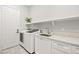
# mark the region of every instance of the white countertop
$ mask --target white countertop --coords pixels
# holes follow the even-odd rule
[[[79,38],[74,38],[61,36],[54,35],[48,38],[51,38],[49,39],[56,40],[64,42],[73,44],[78,45],[79,45]]]
[[[38,34],[35,34],[43,37],[46,38],[53,40],[61,41],[67,43],[74,44],[75,45],[79,45],[79,33],[70,33],[72,34],[68,33],[61,33],[63,34],[59,33],[61,34],[57,33],[53,35],[48,37],[47,36],[43,36]],[[65,34],[67,35],[64,35]]]
[[[45,38],[47,38],[51,40],[55,40],[60,41],[67,43],[74,44],[75,45],[79,45],[79,33],[71,33],[67,32],[69,33],[65,32],[55,32],[55,33],[48,37],[49,36],[43,36],[38,34],[40,33],[35,33],[36,36],[41,36]],[[21,31],[24,32],[26,31]]]

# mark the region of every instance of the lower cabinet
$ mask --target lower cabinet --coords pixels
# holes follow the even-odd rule
[[[52,54],[67,54],[71,53],[71,45],[69,45],[69,44],[58,41],[56,41],[52,40]]]
[[[37,37],[35,39],[35,52],[39,54],[51,54],[51,45],[52,41],[49,39],[45,38],[41,36]]]
[[[52,48],[52,54],[64,54],[64,52],[58,49],[54,48]]]
[[[51,40],[41,36],[37,36],[36,38],[35,36],[35,52],[39,54],[79,54],[79,46],[77,46],[73,44],[71,44],[64,42],[53,39]]]
[[[74,54],[79,54],[79,46],[72,46],[71,53]]]

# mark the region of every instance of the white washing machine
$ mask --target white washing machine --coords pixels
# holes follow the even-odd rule
[[[27,51],[27,52],[31,53],[35,53],[35,35],[37,32],[38,31],[30,32],[24,31],[23,34],[23,38],[21,37],[23,40],[19,40],[23,43],[21,44]]]

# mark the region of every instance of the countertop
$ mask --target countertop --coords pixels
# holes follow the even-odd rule
[[[79,33],[73,33],[61,32],[55,32],[55,33],[48,37],[49,36],[44,36],[37,34],[35,35],[41,36],[45,38],[52,39],[50,40],[55,40],[67,43],[75,45],[79,45]]]
[[[50,40],[54,40],[63,42],[75,45],[78,45],[79,47],[79,32],[72,32],[74,33],[70,32],[54,32],[54,34],[53,32],[51,36],[43,36],[38,33],[35,33],[36,36],[40,36],[46,38]],[[22,31],[20,32],[24,32],[26,31]]]

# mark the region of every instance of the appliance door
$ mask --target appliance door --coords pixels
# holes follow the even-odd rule
[[[25,49],[30,53],[33,53],[34,51],[34,40],[35,42],[34,37],[34,33],[24,33],[24,44],[23,44]]]

